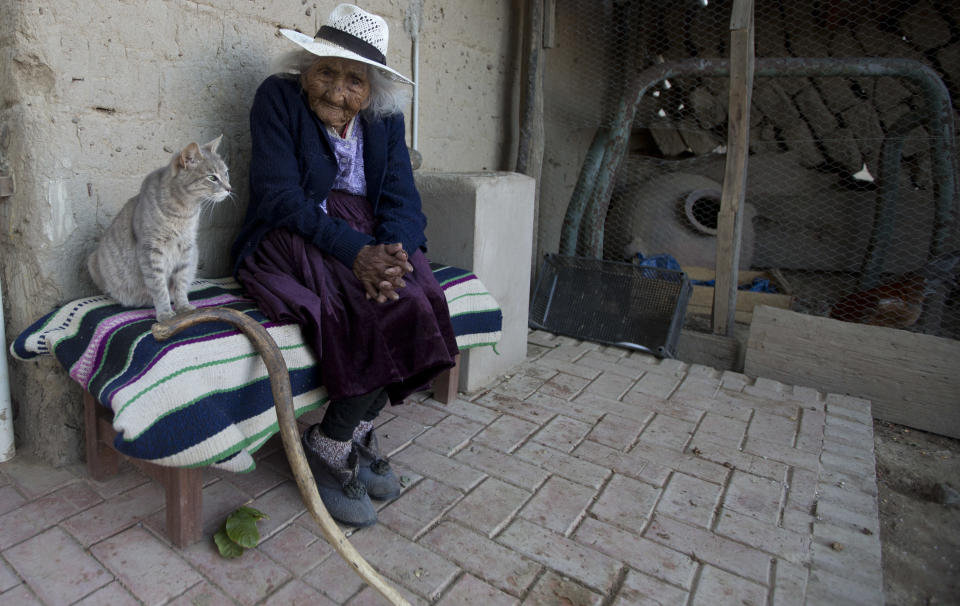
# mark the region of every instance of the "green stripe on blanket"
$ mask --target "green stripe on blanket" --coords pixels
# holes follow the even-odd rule
[[[68,372],[70,377],[114,412],[115,447],[125,454],[169,466],[195,467],[209,465],[232,471],[251,471],[255,466],[252,455],[278,429],[266,369],[247,337],[223,323],[207,323],[192,327],[165,342],[156,342],[149,330],[154,321],[152,309],[126,309],[105,296],[77,299],[44,316],[17,337],[9,349],[14,357],[24,360],[51,353]],[[261,313],[232,278],[196,280],[189,297],[196,306],[227,306],[242,311],[264,325],[280,348],[289,369],[297,416],[325,404],[327,391],[317,382],[314,357],[295,324],[273,324]],[[500,337],[502,318],[499,306],[480,280],[468,270],[435,264],[432,268],[445,292],[460,349],[496,344]]]

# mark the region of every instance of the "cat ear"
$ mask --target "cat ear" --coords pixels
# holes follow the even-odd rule
[[[223,135],[222,134],[216,138],[208,143],[204,144],[203,148],[211,153],[215,153],[222,139]]]
[[[201,152],[199,146],[195,143],[190,143],[180,154],[178,163],[180,168],[193,168],[200,162]]]

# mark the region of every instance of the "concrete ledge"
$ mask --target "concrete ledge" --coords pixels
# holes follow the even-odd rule
[[[501,306],[504,319],[502,339],[495,352],[490,348],[478,348],[464,353],[460,378],[460,390],[470,392],[489,383],[526,358],[528,306],[529,302],[535,180],[519,173],[501,172],[453,173],[418,172],[414,175],[423,200],[423,208],[427,218],[428,257],[432,260],[468,268],[478,275]]]

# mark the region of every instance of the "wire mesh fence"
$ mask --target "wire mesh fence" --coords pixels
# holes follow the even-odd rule
[[[960,3],[930,0],[857,0],[799,3],[776,0],[758,0],[755,7],[756,73],[750,119],[750,150],[740,263],[748,282],[743,287],[778,295],[773,303],[806,313],[960,338],[960,239],[957,227],[957,101],[960,91]],[[557,45],[577,50],[546,66],[545,120],[568,128],[595,129],[594,146],[624,137],[628,142],[594,222],[587,209],[561,235],[560,247],[586,254],[611,260],[636,262],[667,256],[708,279],[715,263],[716,225],[725,159],[730,1],[692,0],[677,3],[586,0],[557,0]],[[571,202],[589,180],[604,179],[603,172],[587,170],[588,152]],[[709,309],[688,312],[688,324],[705,323]],[[633,106],[636,114],[625,122],[622,109]],[[551,75],[572,69],[574,78]]]

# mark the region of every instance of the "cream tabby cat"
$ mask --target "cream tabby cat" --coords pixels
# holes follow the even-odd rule
[[[143,182],[139,194],[129,199],[104,233],[98,246],[88,259],[88,269],[96,285],[122,305],[130,307],[143,307],[153,304],[158,321],[164,321],[177,313],[196,309],[188,302],[187,291],[196,273],[198,257],[196,239],[199,215],[204,204],[220,202],[231,194],[227,167],[216,151],[222,136],[202,146],[192,143],[173,156],[169,164],[149,174]]]

